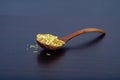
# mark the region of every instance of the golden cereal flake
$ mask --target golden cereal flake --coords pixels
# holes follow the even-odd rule
[[[58,39],[58,37],[50,34],[37,34],[37,41],[44,44],[56,47],[62,46],[66,43],[63,41]]]

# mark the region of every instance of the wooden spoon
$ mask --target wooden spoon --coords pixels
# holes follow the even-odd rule
[[[38,45],[45,49],[51,50],[55,50],[59,49],[65,45],[67,42],[75,37],[80,35],[83,34],[91,32],[98,32],[103,34],[101,35],[105,35],[106,33],[104,30],[95,28],[87,28],[80,30],[73,33],[67,36],[60,38],[59,39],[60,41],[61,39],[64,43],[66,43],[61,46],[56,46],[58,47],[44,44],[39,41],[37,41]]]

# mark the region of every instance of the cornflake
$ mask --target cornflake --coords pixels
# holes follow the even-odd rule
[[[37,41],[43,44],[44,44],[56,47],[62,46],[66,43],[65,42],[59,39],[57,38],[59,37],[49,34],[37,34],[36,38],[37,36]]]

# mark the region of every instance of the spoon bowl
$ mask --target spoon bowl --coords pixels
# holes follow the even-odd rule
[[[59,46],[55,47],[57,46],[53,46],[45,44],[44,44],[38,41],[36,41],[40,47],[44,48],[42,49],[53,50],[57,50],[61,48],[63,46],[65,45]]]

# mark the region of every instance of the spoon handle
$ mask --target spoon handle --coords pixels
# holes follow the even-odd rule
[[[88,33],[91,32],[98,32],[103,34],[104,36],[106,34],[104,30],[95,28],[87,28],[80,30],[73,33],[67,36],[61,38],[61,40],[65,42],[66,43],[73,38],[82,34]]]

